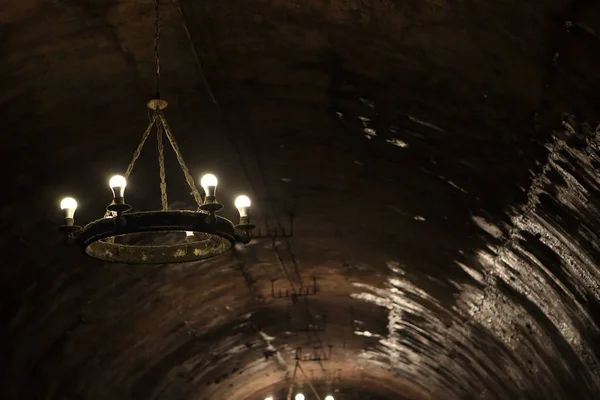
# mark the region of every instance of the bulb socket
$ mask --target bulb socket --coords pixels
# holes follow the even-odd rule
[[[65,240],[69,240],[69,245],[74,237],[70,237],[75,234],[82,229],[81,228],[80,226],[74,225],[74,220],[72,219],[66,219],[65,217],[65,224],[63,225],[58,228],[59,232],[65,234]]]
[[[203,204],[200,206],[200,210],[201,209],[208,212],[213,213],[220,211],[223,207],[224,206],[219,203],[218,203],[215,196],[210,196],[206,195]]]
[[[125,204],[124,197],[119,197],[115,196],[114,199],[114,203],[117,204],[122,205],[120,204]]]
[[[216,197],[213,189],[213,194],[211,195],[206,195],[204,200],[204,204],[216,203]]]
[[[66,216],[68,217],[65,217],[65,226],[73,226],[74,224],[74,219],[71,215],[71,217]],[[69,211],[68,209],[67,211]],[[71,214],[72,216],[72,213]]]
[[[243,231],[248,232],[255,228],[255,225],[250,222],[250,218],[246,215],[247,216],[241,216],[239,222],[239,223],[235,228]]]
[[[112,204],[110,204],[107,208],[108,211],[116,212],[117,216],[129,211],[133,208],[132,207],[124,202],[124,198],[120,198],[120,202],[117,202],[117,198],[115,198]]]

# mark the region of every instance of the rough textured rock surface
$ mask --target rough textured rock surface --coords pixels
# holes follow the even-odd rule
[[[67,193],[79,199],[79,222],[99,218],[110,197],[106,178],[124,170],[147,122],[145,103],[153,95],[153,2],[149,0],[4,0],[0,5],[0,101],[3,192],[0,283],[1,399],[261,399],[273,393],[282,399],[292,378],[297,347],[309,358],[332,351],[328,361],[301,363],[319,392],[334,391],[339,399],[600,399],[600,132],[595,129],[600,115],[600,5],[595,1],[339,0],[277,0],[163,1],[163,96],[171,103],[166,114],[193,174],[214,171],[222,182],[219,193],[233,218],[231,199],[239,192],[251,193],[262,231],[288,228],[290,212],[294,215],[294,237],[255,240],[252,244],[205,263],[143,267],[101,264],[63,246],[54,229],[61,219],[57,201]],[[128,200],[141,210],[160,207],[155,149],[146,148],[129,182]],[[183,209],[193,204],[173,156],[167,160],[170,200]],[[296,302],[271,297],[271,283],[285,291],[309,286],[316,276],[319,293]],[[307,379],[298,371],[308,399]]]

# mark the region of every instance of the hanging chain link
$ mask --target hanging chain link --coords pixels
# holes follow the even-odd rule
[[[159,112],[158,116],[163,127],[166,135],[172,147],[176,154],[177,159],[182,170],[184,174],[186,180],[192,192],[191,193],[199,207],[203,202],[202,198],[198,190],[195,185],[194,180],[191,175],[184,161],[178,146],[171,132],[167,122],[163,114]]]
[[[160,175],[160,180],[161,200],[162,210],[167,212],[168,208],[168,203],[166,185],[165,161],[164,154],[162,124],[158,123],[160,124],[156,124],[157,139],[158,147],[158,156]]]
[[[150,118],[150,122],[142,138],[124,175],[125,179],[128,179],[133,170],[135,163],[139,157],[142,149],[154,125],[157,131],[158,157],[160,176],[161,203],[163,212],[168,210],[168,202],[166,186],[166,180],[164,150],[164,133],[167,137],[172,147],[176,154],[178,162],[183,172],[192,194],[199,207],[204,202],[184,161],[178,146],[171,132],[167,122],[158,104],[154,111]],[[159,0],[155,0],[155,41],[154,45],[156,66],[156,99],[160,99],[160,59],[159,55],[160,51],[160,27]]]
[[[146,130],[143,135],[142,139],[138,146],[128,167],[124,175],[125,180],[126,178],[127,180],[131,173],[145,143],[153,127],[157,123],[158,118],[155,114],[151,120]]]
[[[160,72],[161,74],[160,67],[160,27],[159,0],[155,0],[155,47],[156,76],[156,98],[160,100]]]
[[[287,400],[291,400],[294,386],[295,383],[297,370],[299,365],[299,361],[297,359],[296,362],[293,374],[292,379],[288,388],[288,393],[286,399]]]

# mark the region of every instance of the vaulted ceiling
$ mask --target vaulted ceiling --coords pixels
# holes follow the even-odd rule
[[[595,129],[600,117],[600,5],[593,1],[341,0],[222,0],[218,1],[162,0],[162,97],[170,102],[166,115],[194,177],[210,170],[220,178],[219,196],[234,218],[232,199],[239,191],[251,194],[262,237],[229,253],[204,262],[153,266],[104,264],[63,246],[55,227],[62,222],[58,202],[64,194],[79,199],[78,223],[99,218],[111,198],[107,178],[125,169],[147,123],[145,104],[154,94],[153,0],[5,0],[0,6],[0,102],[3,193],[0,284],[2,399],[243,399],[284,398],[293,379],[296,351],[304,358],[295,380],[310,400],[309,381],[323,398],[329,391],[339,399],[596,399],[600,397],[600,131]],[[156,150],[149,146],[142,154],[128,184],[128,201],[140,210],[160,207]],[[192,207],[193,201],[173,155],[167,154],[168,199],[175,208]],[[312,287],[316,278],[316,294],[295,299],[284,294]]]

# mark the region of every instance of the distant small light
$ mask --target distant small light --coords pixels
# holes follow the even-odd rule
[[[297,393],[299,394],[296,394],[295,399],[296,400],[305,400],[305,396],[301,393]]]
[[[331,395],[327,395],[329,396],[326,396],[324,400],[334,400],[334,397]]]
[[[265,400],[273,400],[273,397],[266,397]]]

